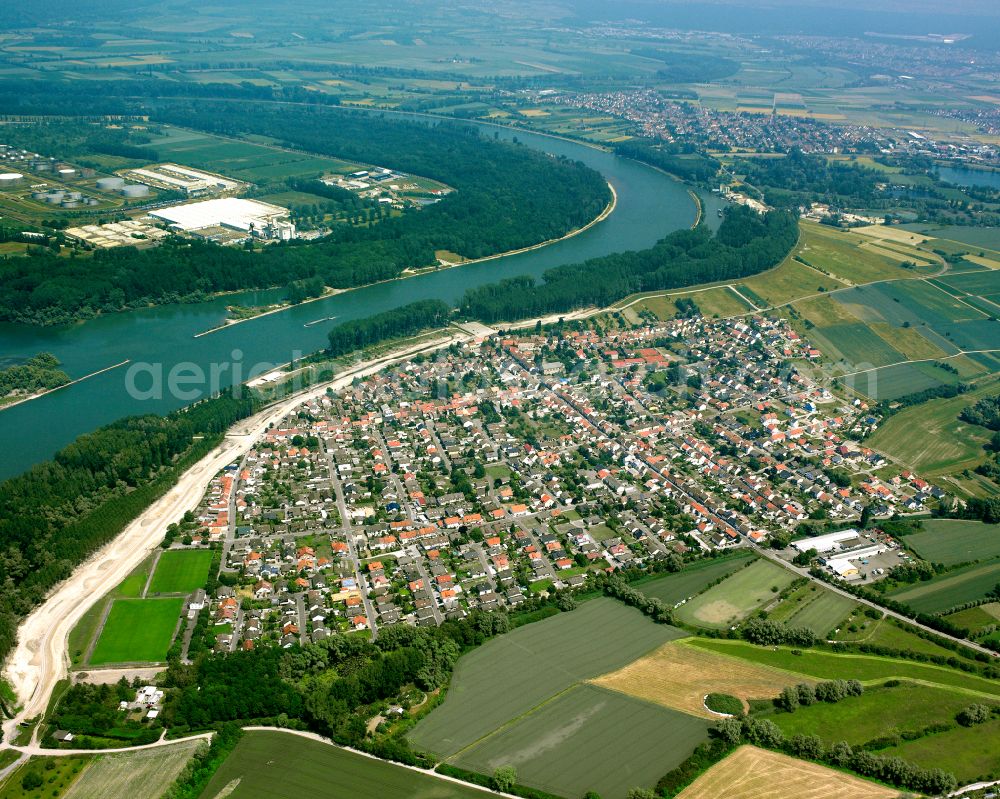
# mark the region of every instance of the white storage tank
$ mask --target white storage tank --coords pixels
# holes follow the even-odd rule
[[[9,187],[15,185],[21,181],[24,177],[22,173],[12,172],[6,172],[4,173],[0,173],[0,188]]]
[[[125,179],[118,177],[105,177],[97,180],[96,185],[99,190],[121,190],[125,185]]]
[[[121,190],[122,195],[127,198],[141,198],[149,195],[149,187],[143,184],[130,184],[124,186]]]

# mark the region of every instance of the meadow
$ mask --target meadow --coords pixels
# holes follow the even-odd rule
[[[985,627],[1000,626],[1000,602],[991,602],[951,614],[946,617],[950,622],[975,632]]]
[[[770,648],[758,647],[746,642],[699,638],[690,640],[689,645],[822,680],[855,679],[867,684],[893,679],[907,679],[951,689],[973,696],[977,696],[1000,701],[1000,682],[945,667],[894,658],[848,653],[837,653],[822,649],[796,650],[784,647]]]
[[[483,799],[484,791],[451,783],[386,762],[355,754],[336,747],[289,733],[265,731],[248,731],[216,772],[201,795],[201,799],[214,799],[222,795],[234,799],[300,799],[307,796],[331,796],[367,799]]]
[[[678,608],[676,612],[678,618],[688,624],[717,629],[723,629],[737,623],[775,597],[778,592],[790,585],[794,578],[793,573],[765,560],[758,560],[749,566],[736,572],[721,583],[711,588]]]
[[[752,746],[743,746],[712,767],[679,794],[677,799],[758,799],[766,795],[770,799],[897,799],[900,792],[823,766]]]
[[[804,681],[799,675],[771,667],[752,663],[688,645],[684,640],[665,644],[653,652],[615,671],[592,680],[594,684],[693,715],[714,719],[718,718],[706,709],[703,698],[710,693],[725,693],[747,702],[751,699],[769,699],[778,695],[785,686]]]
[[[753,554],[744,549],[729,557],[699,561],[679,572],[664,575],[648,581],[636,583],[635,587],[646,596],[658,598],[665,602],[673,604],[701,593],[708,585],[748,565],[754,558]]]
[[[49,799],[60,796],[75,783],[88,768],[93,758],[86,756],[71,756],[55,758],[31,758],[15,770],[0,788],[0,799]],[[43,780],[42,786],[32,789],[22,788],[22,781],[28,773],[38,774]]]
[[[880,755],[900,757],[930,768],[937,767],[955,774],[960,784],[983,780],[997,780],[1000,775],[1000,719],[995,719],[973,727],[957,727],[951,730],[928,736],[880,751]]]
[[[905,585],[889,593],[892,598],[907,605],[917,612],[930,613],[939,613],[963,604],[983,598],[1000,582],[1000,559],[995,559],[985,563],[975,564],[938,575],[930,580],[911,585]]]
[[[458,766],[484,774],[492,774],[499,766],[514,765],[520,783],[561,796],[580,796],[591,789],[605,799],[624,799],[630,788],[651,788],[663,774],[682,762],[698,743],[707,737],[708,722],[682,713],[592,685],[577,685],[546,704],[459,753],[452,761]]]
[[[168,598],[164,599],[115,599],[89,661],[92,666],[114,663],[152,662],[164,662],[170,647],[184,602],[184,598]]]
[[[1000,524],[988,525],[978,521],[939,519],[923,520],[921,531],[905,537],[905,544],[925,560],[950,566],[960,563],[1000,557]]]
[[[158,560],[147,595],[180,593],[188,594],[205,585],[214,554],[209,550],[169,550],[163,552]]]
[[[768,716],[789,737],[798,734],[815,734],[828,743],[844,740],[853,746],[899,731],[918,731],[934,723],[953,723],[957,714],[972,703],[969,697],[949,690],[903,682],[894,687],[877,686],[868,688],[861,697],[849,697],[837,703],[819,702],[807,707],[799,707],[794,713],[776,712]]]
[[[455,670],[445,702],[418,723],[409,736],[414,748],[449,757],[577,683],[617,669],[670,640],[682,637],[683,633],[670,626],[654,624],[638,611],[610,599],[598,598],[585,603],[575,610],[519,628],[506,635],[495,638],[461,658]]]
[[[806,627],[819,637],[824,638],[842,623],[857,605],[854,601],[810,583],[801,597],[785,620],[788,625],[795,627]]]

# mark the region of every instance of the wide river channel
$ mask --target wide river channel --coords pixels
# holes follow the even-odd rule
[[[80,435],[126,415],[166,412],[181,406],[213,387],[207,379],[214,364],[222,388],[231,382],[235,363],[243,378],[324,347],[328,330],[336,323],[377,313],[420,299],[436,298],[455,303],[468,288],[524,273],[539,276],[548,268],[620,251],[646,248],[671,231],[694,224],[697,209],[683,184],[654,169],[581,144],[545,136],[493,127],[505,139],[515,138],[536,149],[582,161],[605,176],[618,193],[618,207],[609,217],[579,235],[537,250],[354,290],[236,325],[205,336],[194,336],[224,322],[227,304],[273,301],[279,292],[252,292],[196,304],[166,306],[105,316],[67,327],[39,328],[9,324],[0,325],[0,363],[46,351],[55,354],[74,379],[126,361],[131,363],[0,412],[0,478],[10,477],[47,458]],[[168,374],[179,364],[188,364],[203,372],[207,380],[184,383],[185,397],[173,396],[166,388]],[[719,198],[703,195],[706,223],[717,225]],[[163,376],[163,395],[150,397],[156,373]],[[151,364],[150,370],[137,375],[135,364]],[[137,396],[128,384],[148,390]]]

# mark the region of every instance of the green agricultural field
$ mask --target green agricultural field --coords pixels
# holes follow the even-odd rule
[[[161,662],[165,661],[185,600],[181,598],[161,599],[118,599],[114,601],[89,662],[93,666],[112,663]]]
[[[456,668],[445,702],[433,711],[414,728],[409,737],[415,748],[449,757],[578,682],[618,669],[666,642],[684,636],[681,632],[669,626],[655,624],[637,611],[611,599],[599,598],[584,603],[577,609],[515,630],[508,634],[493,639],[461,658]]]
[[[908,258],[902,254],[892,254],[875,239],[852,232],[836,230],[830,227],[804,221],[799,224],[802,232],[801,248],[797,255],[808,264],[837,278],[857,284],[896,278],[910,278],[915,276],[913,271],[902,268],[899,264]],[[873,244],[879,245],[876,249],[871,249]]]
[[[188,594],[204,586],[208,577],[213,555],[210,550],[169,550],[162,553],[157,563],[147,595],[180,593]]]
[[[646,596],[658,598],[665,602],[673,604],[698,594],[711,583],[729,575],[739,569],[746,567],[754,557],[749,550],[741,550],[732,557],[715,560],[705,560],[696,562],[694,566],[686,568],[682,571],[657,577],[648,581],[635,584],[636,588]]]
[[[916,362],[914,363],[900,363],[862,372],[843,378],[845,384],[862,393],[879,400],[892,400],[928,389],[959,382],[959,376],[938,366],[932,362]]]
[[[824,638],[842,622],[857,605],[853,600],[817,587],[812,599],[803,604],[788,618],[787,623],[794,627],[805,627],[811,630],[819,637]]]
[[[722,629],[737,623],[775,597],[778,592],[788,586],[796,578],[793,573],[765,560],[758,560],[682,606],[676,611],[679,619],[692,625],[716,629]]]
[[[763,298],[769,305],[781,305],[802,297],[813,295],[821,290],[828,291],[844,288],[845,284],[794,260],[790,256],[780,266],[770,271],[744,281],[735,286],[740,293],[752,298],[756,296]],[[744,291],[744,287],[750,290],[750,294]]]
[[[868,688],[861,697],[849,697],[835,704],[821,702],[807,707],[800,707],[793,713],[777,712],[768,716],[790,737],[796,734],[816,734],[828,743],[844,740],[855,746],[896,731],[916,731],[934,723],[953,723],[956,715],[972,703],[969,696],[944,689],[904,682],[893,688],[879,686]]]
[[[984,428],[961,421],[958,417],[962,409],[983,397],[996,395],[1000,390],[1000,383],[993,382],[951,399],[936,399],[903,410],[889,418],[867,441],[870,445],[924,476],[929,477],[976,467],[984,458],[983,446],[989,441],[990,433]]]
[[[1000,625],[1000,602],[993,602],[974,607],[946,616],[947,620],[960,627],[968,629],[974,633],[985,627]]]
[[[855,369],[862,368],[884,366],[906,360],[904,355],[885,341],[864,323],[839,324],[820,328],[819,331],[826,340],[830,342],[842,359],[853,365]],[[816,331],[810,331],[810,336]]]
[[[715,316],[724,317],[744,314],[752,310],[750,305],[728,286],[719,286],[701,291],[650,296],[632,306],[630,310],[637,311],[643,309],[648,310],[661,319],[672,319],[677,313],[676,301],[680,299],[690,299],[696,304],[703,315],[709,317]]]
[[[985,598],[989,592],[1000,582],[1000,559],[995,559],[988,562],[967,566],[935,577],[928,581],[900,587],[889,594],[892,598],[907,605],[917,612],[938,613],[965,603]]]
[[[994,719],[986,723],[969,728],[961,727],[903,743],[898,746],[879,751],[879,755],[900,757],[927,767],[938,767],[955,774],[960,785],[981,780],[995,780],[1000,778],[1000,719]]]
[[[346,751],[337,747],[288,733],[265,731],[248,731],[219,768],[201,795],[201,799],[214,799],[220,795],[232,799],[301,799],[305,797],[348,797],[358,799],[484,799],[485,791],[462,786],[389,763]]]
[[[532,712],[459,753],[453,760],[457,766],[488,775],[504,764],[515,766],[520,783],[560,796],[579,797],[591,789],[605,799],[623,799],[631,787],[652,788],[663,774],[683,761],[699,742],[707,737],[708,721],[592,685],[578,685]]]
[[[939,519],[929,519],[922,523],[923,530],[906,537],[905,544],[925,560],[950,566],[959,563],[993,558],[1000,556],[1000,524],[990,525],[975,521]]]
[[[974,697],[979,696],[1000,701],[1000,682],[945,667],[899,659],[851,653],[838,653],[822,649],[796,650],[784,647],[770,648],[757,646],[739,641],[693,638],[688,645],[700,647],[722,654],[770,666],[821,680],[842,679],[857,679],[866,684],[893,679],[907,679],[956,690]]]

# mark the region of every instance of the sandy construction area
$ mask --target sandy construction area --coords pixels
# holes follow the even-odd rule
[[[809,799],[894,799],[900,796],[900,791],[863,780],[832,769],[777,753],[750,746],[743,746],[707,771],[679,795],[678,799]]]

